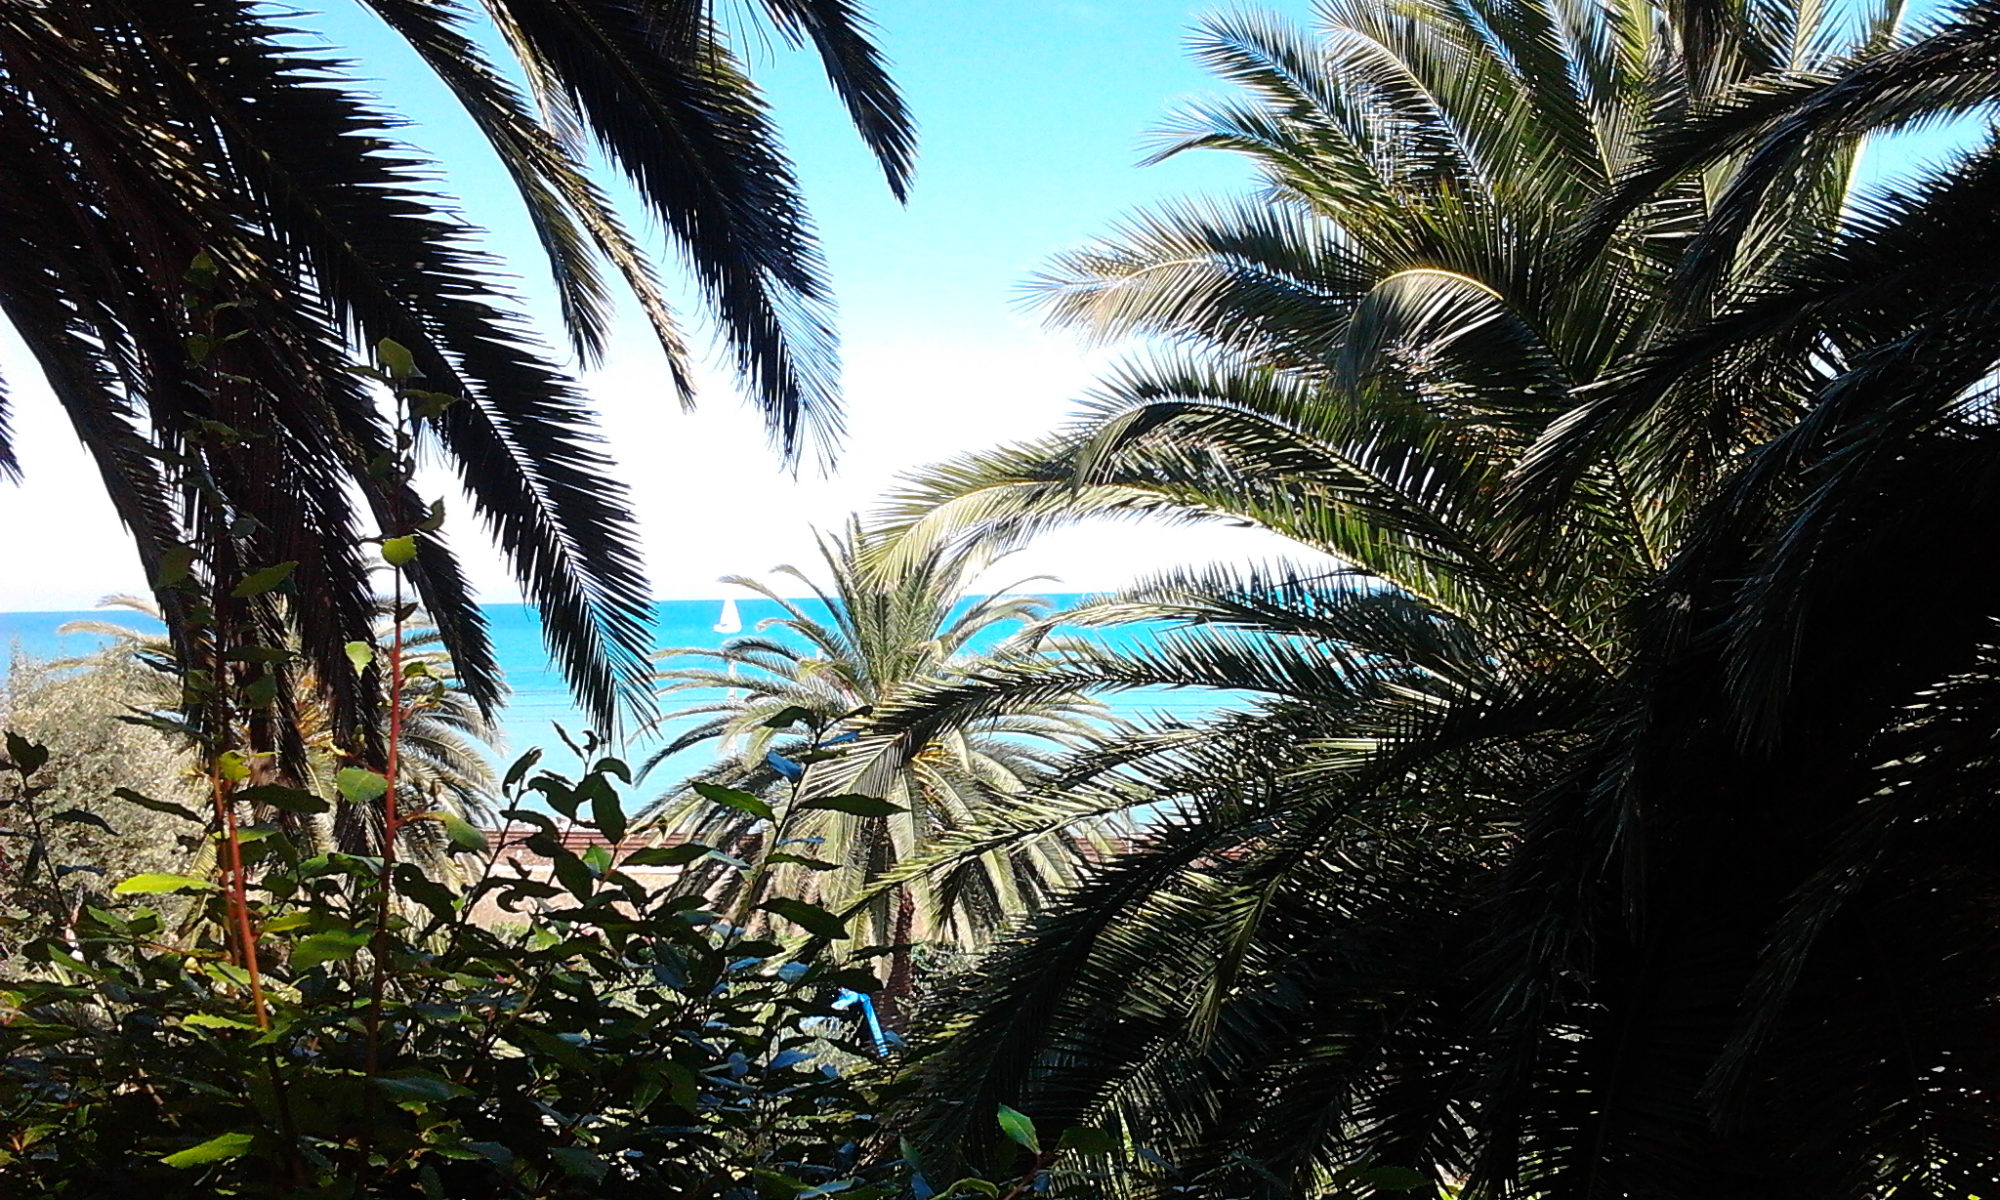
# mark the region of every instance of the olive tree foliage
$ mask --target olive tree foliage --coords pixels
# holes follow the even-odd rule
[[[47,842],[37,847],[34,832],[12,812],[0,811],[0,852],[8,866],[0,875],[0,906],[48,910],[68,906],[136,872],[170,870],[190,856],[184,833],[120,794],[182,800],[199,799],[190,756],[159,730],[122,720],[134,695],[149,685],[148,668],[136,662],[90,670],[65,669],[16,653],[0,686],[0,725],[46,748],[49,757],[39,774],[43,805],[52,816],[41,831]],[[56,865],[59,874],[44,869],[43,856]]]

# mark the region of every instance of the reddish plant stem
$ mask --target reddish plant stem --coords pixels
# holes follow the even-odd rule
[[[223,825],[225,840],[225,885],[239,951],[239,963],[247,973],[257,1025],[262,1031],[270,1028],[258,960],[258,939],[249,914],[246,873],[243,862],[233,799],[218,769],[212,776],[214,801]]]

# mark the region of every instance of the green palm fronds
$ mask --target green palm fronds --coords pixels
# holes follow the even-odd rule
[[[555,662],[602,725],[644,680],[649,595],[627,504],[582,393],[521,319],[519,306],[434,181],[433,160],[399,140],[406,122],[367,93],[361,67],[320,49],[312,17],[251,0],[73,0],[54,5],[12,0],[0,6],[0,306],[91,454],[150,579],[160,580],[190,538],[235,574],[293,562],[290,585],[314,604],[293,614],[302,650],[344,725],[379,705],[375,691],[341,668],[345,643],[369,638],[376,602],[362,541],[425,512],[429,500],[377,464],[393,449],[393,421],[355,369],[384,338],[400,344],[428,392],[456,399],[418,427],[421,450],[448,465],[542,619]],[[532,221],[575,353],[586,364],[603,354],[618,293],[634,296],[666,355],[668,395],[691,399],[689,356],[653,260],[612,202],[603,160],[683,262],[778,446],[791,455],[837,432],[830,302],[810,223],[766,105],[708,4],[680,0],[356,0],[354,18],[379,21],[406,43],[484,137]],[[842,103],[899,195],[912,169],[913,129],[860,11],[848,0],[771,0],[747,6],[752,22],[816,53]],[[442,538],[426,537],[408,575],[477,704],[489,711],[502,690],[489,640],[459,562]],[[232,546],[184,509],[185,480],[198,477],[241,529]],[[183,661],[197,661],[193,601],[165,586],[159,594]],[[19,470],[0,420],[0,475]]]
[[[776,894],[809,897],[836,909],[862,903],[856,943],[901,946],[924,941],[976,947],[1013,916],[1047,902],[1071,881],[1087,835],[1013,838],[1005,851],[961,856],[954,870],[941,876],[903,877],[891,888],[874,886],[943,838],[1028,797],[1061,755],[1096,741],[1109,722],[1101,705],[1060,688],[911,731],[877,729],[871,714],[891,710],[911,691],[975,675],[987,666],[1061,646],[1035,627],[1051,611],[1047,601],[1015,592],[1026,580],[981,597],[968,590],[991,564],[984,552],[969,547],[884,571],[869,565],[886,546],[883,535],[852,521],[840,537],[822,537],[823,575],[783,566],[776,573],[811,594],[807,602],[786,598],[772,584],[745,578],[727,580],[782,610],[717,650],[669,650],[658,677],[662,694],[722,693],[669,712],[663,721],[696,721],[656,753],[647,770],[694,746],[716,745],[717,758],[689,778],[802,801],[857,793],[886,800],[901,810],[884,818],[829,809],[799,813],[786,825],[801,854],[835,867],[784,866],[765,881]],[[740,811],[714,806],[681,784],[651,808],[648,817],[698,842],[727,849],[754,846],[766,831]],[[742,880],[723,867],[692,882],[728,895]],[[780,769],[794,762],[805,769],[795,784]],[[981,650],[1010,625],[1022,631]]]

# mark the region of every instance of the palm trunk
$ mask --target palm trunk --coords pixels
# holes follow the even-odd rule
[[[893,1030],[898,1025],[915,993],[915,972],[911,942],[914,933],[915,903],[906,891],[899,890],[896,899],[896,913],[891,940],[890,964],[884,990],[876,999],[877,1012],[885,1027]]]

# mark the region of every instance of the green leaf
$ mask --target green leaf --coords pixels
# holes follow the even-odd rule
[[[414,527],[419,532],[434,532],[440,529],[444,523],[446,513],[444,500],[440,498],[431,503],[426,517]]]
[[[368,642],[356,640],[347,642],[344,648],[348,659],[357,673],[361,672],[374,661],[374,649]]]
[[[441,812],[438,816],[450,841],[453,853],[485,853],[490,847],[485,833],[455,813]]]
[[[385,372],[394,379],[409,379],[417,374],[412,353],[407,347],[389,338],[383,338],[376,344],[375,353]]]
[[[114,796],[126,802],[151,811],[174,816],[191,821],[201,821],[203,818],[193,810],[179,803],[152,798],[129,788],[119,787],[112,792]]]
[[[510,767],[503,781],[503,788],[510,790],[520,783],[540,760],[543,755],[541,748],[537,747],[524,752]]]
[[[710,847],[699,843],[688,842],[675,845],[646,848],[633,852],[624,859],[621,865],[629,867],[658,866],[680,866],[697,860],[710,853]]]
[[[363,768],[349,767],[340,769],[336,774],[336,785],[341,797],[350,802],[366,802],[380,798],[387,792],[387,779],[379,773]]]
[[[248,778],[251,772],[250,764],[244,755],[239,751],[230,750],[220,754],[215,761],[215,770],[222,779],[232,782],[240,782]]]
[[[24,775],[31,775],[46,763],[50,753],[45,747],[31,741],[12,731],[8,731],[5,736],[8,757],[19,772]]]
[[[627,828],[627,819],[616,790],[603,775],[591,774],[584,777],[577,789],[580,794],[588,798],[591,808],[591,821],[612,845],[622,842]]]
[[[770,865],[779,865],[784,864],[799,865],[815,871],[835,870],[846,869],[843,864],[786,852],[771,854],[765,861]]]
[[[254,1135],[246,1132],[231,1132],[218,1135],[194,1146],[163,1157],[160,1161],[166,1165],[177,1168],[185,1168],[234,1159],[248,1153],[254,1141]]]
[[[351,958],[367,945],[373,935],[371,929],[331,930],[309,935],[296,942],[289,961],[295,970],[304,971],[321,964]]]
[[[125,879],[114,887],[114,893],[130,895],[176,893],[188,891],[215,891],[215,885],[208,880],[186,875],[162,873],[142,873]]]
[[[236,790],[235,798],[254,804],[264,805],[288,812],[314,814],[328,812],[332,805],[325,799],[301,789],[275,784],[263,784]]]
[[[774,715],[762,722],[763,727],[774,729],[785,729],[803,720],[808,720],[812,715],[811,711],[801,706],[793,705],[784,708]]]
[[[164,590],[175,586],[189,579],[198,556],[194,548],[186,545],[176,544],[167,547],[160,553],[158,571],[154,582],[156,588]]]
[[[1022,1113],[1002,1103],[997,1110],[997,1119],[1000,1127],[1005,1136],[1038,1156],[1041,1152],[1038,1136],[1032,1120]]]
[[[816,937],[842,941],[850,936],[842,920],[823,908],[795,898],[781,897],[761,903],[759,908],[790,920]]]
[[[53,813],[50,818],[55,821],[92,825],[108,833],[116,834],[115,828],[99,814],[79,808],[70,808]]]
[[[698,794],[713,802],[765,820],[775,820],[775,813],[769,804],[752,794],[738,790],[704,782],[696,782],[692,786]]]
[[[236,1018],[213,1014],[195,1013],[182,1018],[182,1025],[194,1027],[255,1031],[259,1028],[253,1023]]]
[[[385,538],[382,543],[382,556],[387,563],[394,567],[402,567],[414,560],[417,554],[417,544],[415,535],[406,535]]]
[[[583,1177],[593,1181],[601,1180],[609,1171],[610,1164],[597,1154],[584,1147],[570,1146],[559,1146],[551,1149],[548,1155],[569,1175]]]
[[[797,806],[800,811],[836,811],[864,817],[884,817],[909,810],[881,798],[858,794],[845,794],[828,797],[816,797],[801,801]]]
[[[377,1086],[399,1100],[415,1100],[433,1102],[442,1102],[471,1094],[470,1089],[435,1074],[414,1071],[376,1079]]]
[[[1403,1192],[1436,1187],[1436,1180],[1409,1168],[1397,1166],[1378,1166],[1363,1171],[1356,1177],[1358,1182],[1372,1187],[1378,1190]]]
[[[288,560],[250,573],[232,589],[231,595],[238,598],[250,598],[270,591],[288,580],[297,565],[296,560]]]
[[[1112,1152],[1116,1146],[1116,1140],[1113,1135],[1103,1130],[1085,1127],[1069,1127],[1063,1132],[1057,1146],[1058,1150],[1069,1150],[1084,1154],[1104,1154]]]
[[[421,420],[434,420],[455,404],[461,401],[462,397],[446,393],[417,389],[405,389],[404,395],[409,403],[412,417]]]

